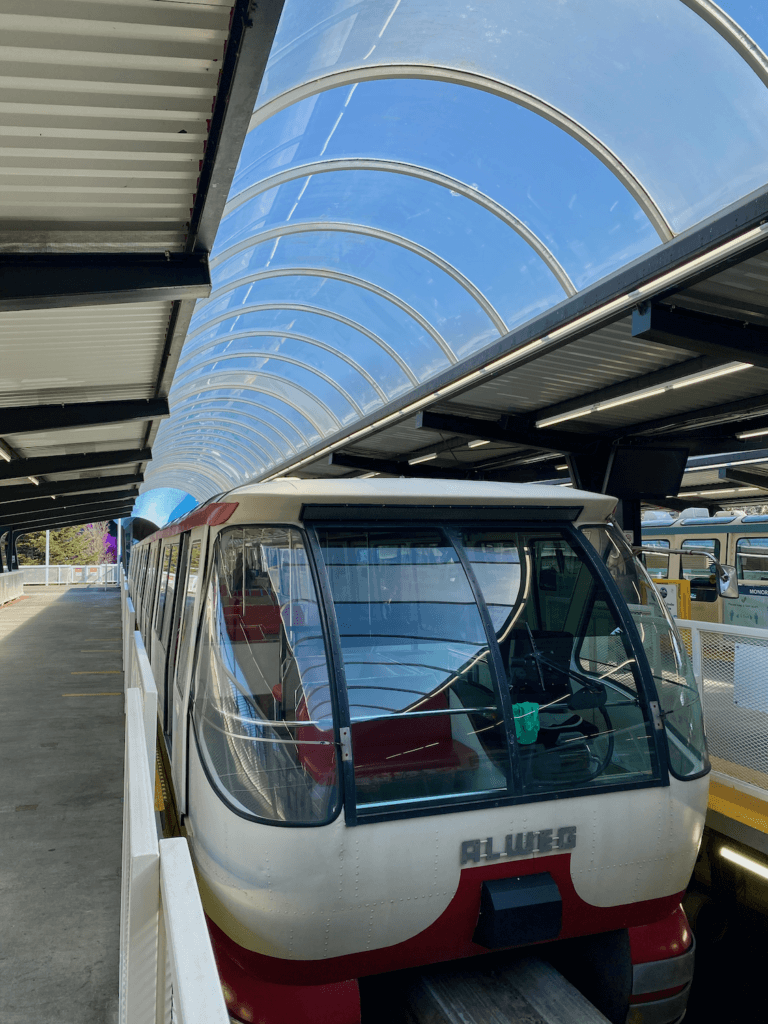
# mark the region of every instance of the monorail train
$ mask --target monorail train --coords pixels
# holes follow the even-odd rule
[[[658,581],[684,579],[691,583],[691,617],[697,620],[768,629],[768,515],[754,515],[732,512],[709,516],[706,509],[690,508],[677,517],[663,512],[646,513],[642,525],[643,546],[658,548],[658,554],[646,554],[648,572]],[[713,587],[709,583],[709,568],[697,552],[706,552],[721,561],[736,568],[739,595],[737,600],[719,601]],[[674,554],[681,549],[685,554]]]
[[[410,479],[320,481],[286,479],[236,488],[133,547],[129,583],[158,688],[161,746],[170,768],[173,805],[189,842],[229,1011],[234,1020],[270,1024],[358,1024],[360,1013],[358,979],[399,969],[554,942],[604,1013],[616,1024],[678,1021],[685,1010],[693,956],[692,938],[681,904],[702,836],[709,771],[698,693],[684,647],[646,572],[610,519],[614,498],[548,486]]]

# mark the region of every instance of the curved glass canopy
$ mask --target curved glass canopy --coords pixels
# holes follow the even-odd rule
[[[768,13],[751,0],[584,0],[485,0],[482,7],[444,0],[287,0],[211,258],[213,295],[197,304],[170,395],[172,415],[160,428],[144,486],[175,485],[201,499],[268,472],[306,448],[378,409],[523,323],[763,185],[768,176]]]

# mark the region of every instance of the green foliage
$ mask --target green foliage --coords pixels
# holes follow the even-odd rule
[[[84,526],[68,527],[50,532],[50,565],[93,565],[114,560],[108,548],[107,540],[109,533],[109,522],[101,522]],[[45,565],[46,531],[41,531],[21,536],[16,544],[20,565]]]

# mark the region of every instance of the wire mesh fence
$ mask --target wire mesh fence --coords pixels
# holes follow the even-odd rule
[[[692,657],[694,669],[701,686],[710,757],[715,771],[768,792],[768,630],[686,621],[678,623],[682,638]]]

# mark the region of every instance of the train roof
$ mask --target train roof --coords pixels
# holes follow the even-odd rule
[[[723,512],[713,516],[708,515],[707,510],[702,508],[688,508],[677,516],[661,511],[646,512],[643,517],[642,524],[643,531],[656,531],[664,532],[674,529],[709,526],[715,526],[719,528],[736,528],[742,525],[761,524],[768,524],[768,515],[762,514],[746,514],[737,511]]]
[[[304,505],[359,505],[470,506],[531,506],[532,510],[545,508],[573,510],[567,518],[579,523],[604,521],[616,507],[616,499],[611,496],[552,485],[504,483],[447,479],[402,478],[325,480],[319,479],[278,478],[272,481],[245,485],[220,495],[156,533],[149,539],[176,534],[200,525],[235,525],[249,523],[299,523]]]

